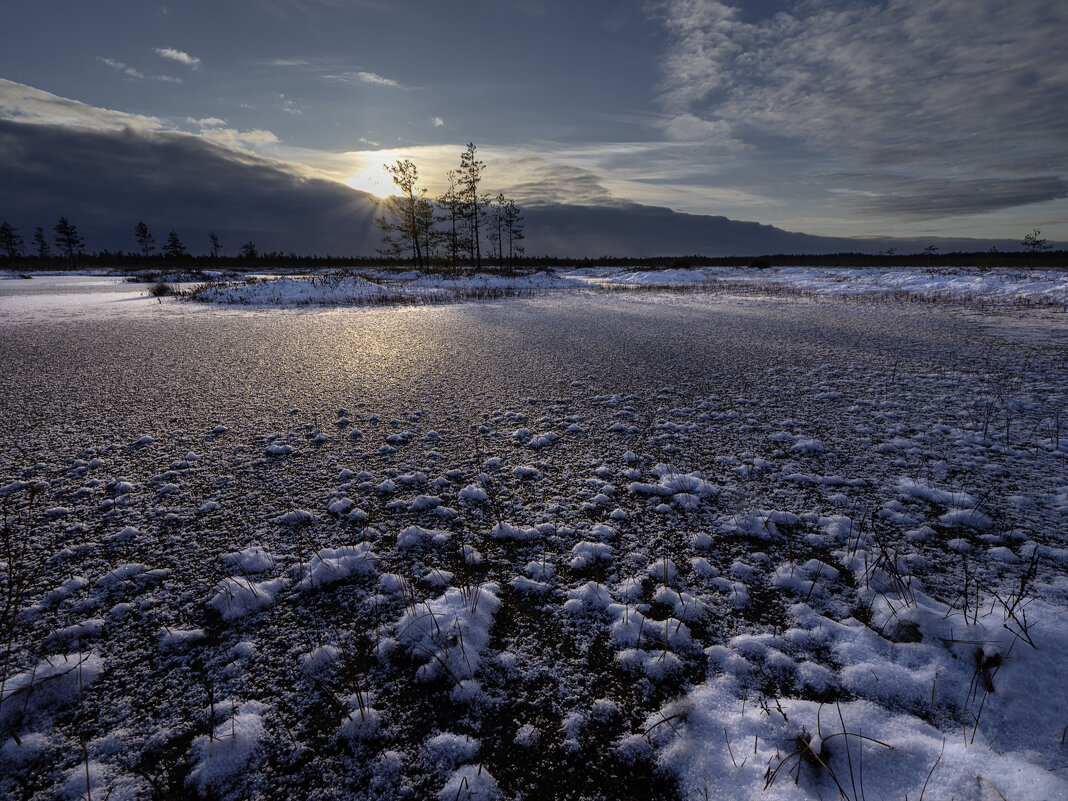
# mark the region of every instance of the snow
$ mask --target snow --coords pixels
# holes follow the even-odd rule
[[[341,546],[337,548],[322,548],[313,555],[306,565],[298,566],[295,570],[299,577],[298,588],[303,589],[321,588],[341,581],[353,575],[376,575],[375,556],[369,542],[363,542],[350,546]]]
[[[376,274],[369,272],[362,275],[351,274],[317,275],[306,277],[256,277],[240,281],[216,282],[194,288],[191,299],[204,303],[242,306],[293,307],[316,305],[336,305],[351,306],[372,304],[436,302],[474,297],[495,297],[501,294],[517,294],[551,290],[572,289],[582,286],[578,281],[544,273],[508,276],[481,274],[455,278],[414,273],[402,277],[380,272]]]
[[[1063,798],[1068,634],[1066,438],[1059,434],[1067,387],[1062,313],[896,306],[891,271],[857,277],[857,289],[885,295],[873,320],[901,323],[888,345],[856,325],[876,304],[832,300],[844,272],[712,270],[690,282],[719,296],[657,292],[657,280],[686,285],[687,271],[626,277],[649,292],[598,293],[595,284],[614,273],[578,276],[584,294],[448,308],[242,311],[181,302],[107,314],[115,337],[133,336],[122,320],[160,313],[160,331],[180,320],[282,318],[335,325],[351,359],[368,341],[348,337],[355,320],[375,316],[388,369],[371,376],[294,346],[295,368],[257,390],[247,418],[220,396],[174,416],[143,414],[131,376],[112,375],[125,406],[112,425],[90,430],[92,394],[73,420],[62,403],[33,413],[52,424],[5,434],[0,493],[33,557],[0,692],[0,794],[82,798],[87,765],[93,797],[146,798],[166,775],[189,776],[186,794],[230,800],[287,793],[360,798],[514,798],[532,791],[607,801],[623,785],[641,797],[690,798]],[[536,331],[541,310],[575,305],[593,299],[570,319],[627,312],[638,323],[634,349],[566,329],[557,341],[581,341],[591,355],[523,351],[485,366],[486,385],[471,388],[449,370],[456,350],[473,371],[484,358],[479,323],[494,321],[493,340]],[[733,308],[758,331],[783,314],[802,344],[760,348],[767,365],[730,352],[712,369],[697,338],[668,343],[675,304],[706,316]],[[931,291],[1006,302],[1049,296],[1008,276],[927,272]],[[212,379],[173,386],[166,366],[147,395],[212,392]],[[817,300],[777,297],[768,281],[804,281]],[[4,334],[45,316],[13,318],[0,293]],[[940,335],[985,327],[979,345]],[[768,295],[740,300],[745,282]],[[0,561],[0,579],[21,565]]]
[[[445,801],[494,801],[500,797],[500,791],[497,783],[487,770],[480,766],[466,765],[453,772],[444,786],[438,793],[438,798]]]
[[[102,658],[94,653],[67,653],[43,659],[30,670],[7,676],[0,693],[0,723],[7,721],[19,708],[23,708],[65,703],[76,696],[99,678],[104,666]],[[10,702],[18,698],[17,706]]]
[[[1068,305],[1068,274],[1059,270],[1037,271],[994,269],[984,271],[962,268],[857,268],[773,267],[760,270],[728,268],[680,269],[648,271],[602,270],[564,273],[569,276],[595,283],[650,287],[671,286],[708,286],[725,285],[736,291],[772,292],[783,289],[800,290],[824,296],[875,296],[957,300],[963,299],[1008,302],[1022,300]]]
[[[187,783],[194,786],[202,793],[212,790],[218,791],[245,769],[266,733],[263,718],[266,707],[256,702],[249,702],[232,712],[229,718],[216,725],[211,735],[200,735],[192,743],[191,750],[194,766],[187,779]]]
[[[481,659],[481,652],[489,640],[489,630],[500,604],[498,597],[499,587],[491,582],[466,588],[450,587],[439,597],[422,602],[403,614],[394,627],[398,641],[407,646],[414,656],[423,662],[416,675],[423,680],[431,680],[443,672],[456,683],[473,677]]]
[[[228,577],[219,582],[213,590],[214,594],[207,604],[220,614],[224,620],[229,621],[242,617],[272,604],[280,590],[289,584],[285,578],[277,578],[257,583],[246,577]]]

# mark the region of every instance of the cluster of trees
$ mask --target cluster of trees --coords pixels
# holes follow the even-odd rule
[[[84,240],[78,232],[76,227],[65,217],[60,217],[54,228],[54,242],[60,255],[64,256],[74,265],[77,259],[84,251]],[[24,240],[14,227],[5,221],[0,226],[0,251],[9,259],[13,260],[22,255]],[[52,258],[52,249],[42,227],[36,227],[31,242],[35,255],[42,259]]]
[[[436,198],[427,197],[427,188],[420,187],[417,166],[409,160],[399,160],[393,165],[384,165],[400,193],[384,201],[389,215],[376,218],[375,223],[383,232],[383,247],[378,252],[391,258],[409,258],[418,269],[444,267],[456,273],[465,264],[476,271],[483,266],[483,240],[488,246],[486,256],[500,268],[511,271],[524,250],[520,243],[524,239],[522,214],[514,201],[499,193],[494,198],[482,191],[481,185],[485,163],[478,159],[475,145],[471,142],[461,155],[458,169],[447,173],[448,189]]]
[[[55,246],[59,256],[66,259],[73,266],[77,266],[78,260],[85,257],[85,242],[75,225],[65,217],[60,217],[53,229]],[[17,230],[5,220],[0,225],[0,250],[10,261],[23,256],[24,240]],[[139,221],[134,228],[134,237],[142,258],[147,259],[157,257],[155,239],[144,221]],[[172,229],[158,255],[168,261],[179,261],[188,259],[190,254],[176,232]],[[42,261],[53,259],[53,251],[42,227],[36,227],[31,242],[32,250],[27,254]],[[209,231],[208,237],[210,257],[214,260],[218,260],[222,246],[218,237],[214,231]],[[241,259],[254,261],[259,254],[253,241],[247,241],[240,249]]]
[[[155,240],[144,221],[139,221],[135,227],[134,234],[142,256],[146,259],[153,257],[156,249]],[[168,235],[166,243],[161,250],[161,254],[165,260],[180,260],[190,255],[175,231],[171,230]],[[214,231],[208,231],[209,255],[213,261],[218,261],[222,247],[219,237]],[[247,261],[255,261],[259,254],[255,245],[252,241],[248,241],[240,247],[240,257]]]

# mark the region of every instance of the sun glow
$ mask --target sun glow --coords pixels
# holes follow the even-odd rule
[[[356,190],[367,192],[380,198],[386,197],[392,194],[395,188],[392,178],[382,163],[372,163],[357,172],[349,178],[345,180],[345,184]]]

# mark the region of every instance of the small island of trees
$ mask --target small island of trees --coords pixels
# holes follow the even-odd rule
[[[409,160],[398,160],[392,165],[384,165],[400,193],[383,201],[388,213],[375,219],[375,223],[384,234],[382,247],[378,252],[384,256],[397,259],[408,258],[417,269],[442,269],[457,273],[465,267],[479,271],[483,266],[483,238],[489,246],[486,256],[501,269],[510,272],[514,270],[517,257],[523,253],[523,216],[514,201],[499,193],[493,199],[480,188],[485,163],[478,159],[475,145],[471,142],[461,155],[458,169],[447,173],[448,189],[436,199],[427,198],[427,189],[419,185],[418,168]]]

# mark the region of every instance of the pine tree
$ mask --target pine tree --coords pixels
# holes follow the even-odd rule
[[[485,165],[482,161],[477,159],[475,143],[469,143],[461,158],[458,179],[466,224],[469,252],[472,267],[477,270],[481,269],[481,223],[484,217],[488,198],[479,192],[479,185]]]
[[[33,243],[37,253],[38,258],[43,259],[47,259],[51,257],[51,251],[42,227],[36,227],[34,232]]]
[[[1028,250],[1032,255],[1036,253],[1050,249],[1047,239],[1041,238],[1041,230],[1035,227],[1030,233],[1025,236],[1021,243],[1025,250]]]
[[[498,193],[489,206],[489,214],[492,225],[488,234],[488,238],[495,252],[492,254],[499,269],[504,269],[504,257],[503,253],[505,238],[505,209],[508,201],[502,193]]]
[[[221,249],[220,240],[214,231],[209,231],[208,235],[210,246],[210,254],[213,261],[217,261],[220,249]]]
[[[66,255],[72,267],[76,266],[76,255],[80,255],[84,246],[84,240],[78,232],[75,226],[65,217],[60,217],[54,228],[56,245],[59,250]]]
[[[5,221],[0,226],[0,251],[3,251],[9,259],[13,260],[20,255],[23,242],[22,238],[14,227]]]
[[[147,259],[155,248],[154,238],[150,233],[147,226],[143,221],[139,221],[135,227],[135,238],[141,250],[142,256]]]
[[[432,205],[424,197],[426,190],[418,186],[418,171],[416,165],[408,160],[399,160],[393,165],[382,165],[390,174],[395,185],[400,191],[400,195],[390,196],[384,203],[391,217],[383,216],[375,219],[375,225],[384,232],[383,242],[386,247],[378,251],[384,255],[403,257],[407,251],[417,269],[422,269],[425,261],[424,256],[433,222]]]
[[[513,200],[509,199],[504,208],[504,222],[508,245],[508,272],[514,271],[514,256],[524,253],[524,248],[517,243],[524,239],[523,229],[524,223],[521,212]]]
[[[422,239],[422,246],[425,264],[428,269],[437,258],[443,236],[435,227],[436,220],[434,202],[424,197],[419,197],[416,204],[416,214],[417,228]]]
[[[164,256],[169,259],[177,259],[187,255],[186,249],[174,230],[171,230],[168,235],[168,239],[163,251]]]
[[[463,234],[463,219],[464,204],[461,196],[457,189],[457,173],[451,170],[447,173],[448,189],[436,201],[443,214],[436,217],[436,222],[445,224],[445,229],[442,235],[444,247],[444,255],[453,273],[458,272],[461,254],[466,250]]]

